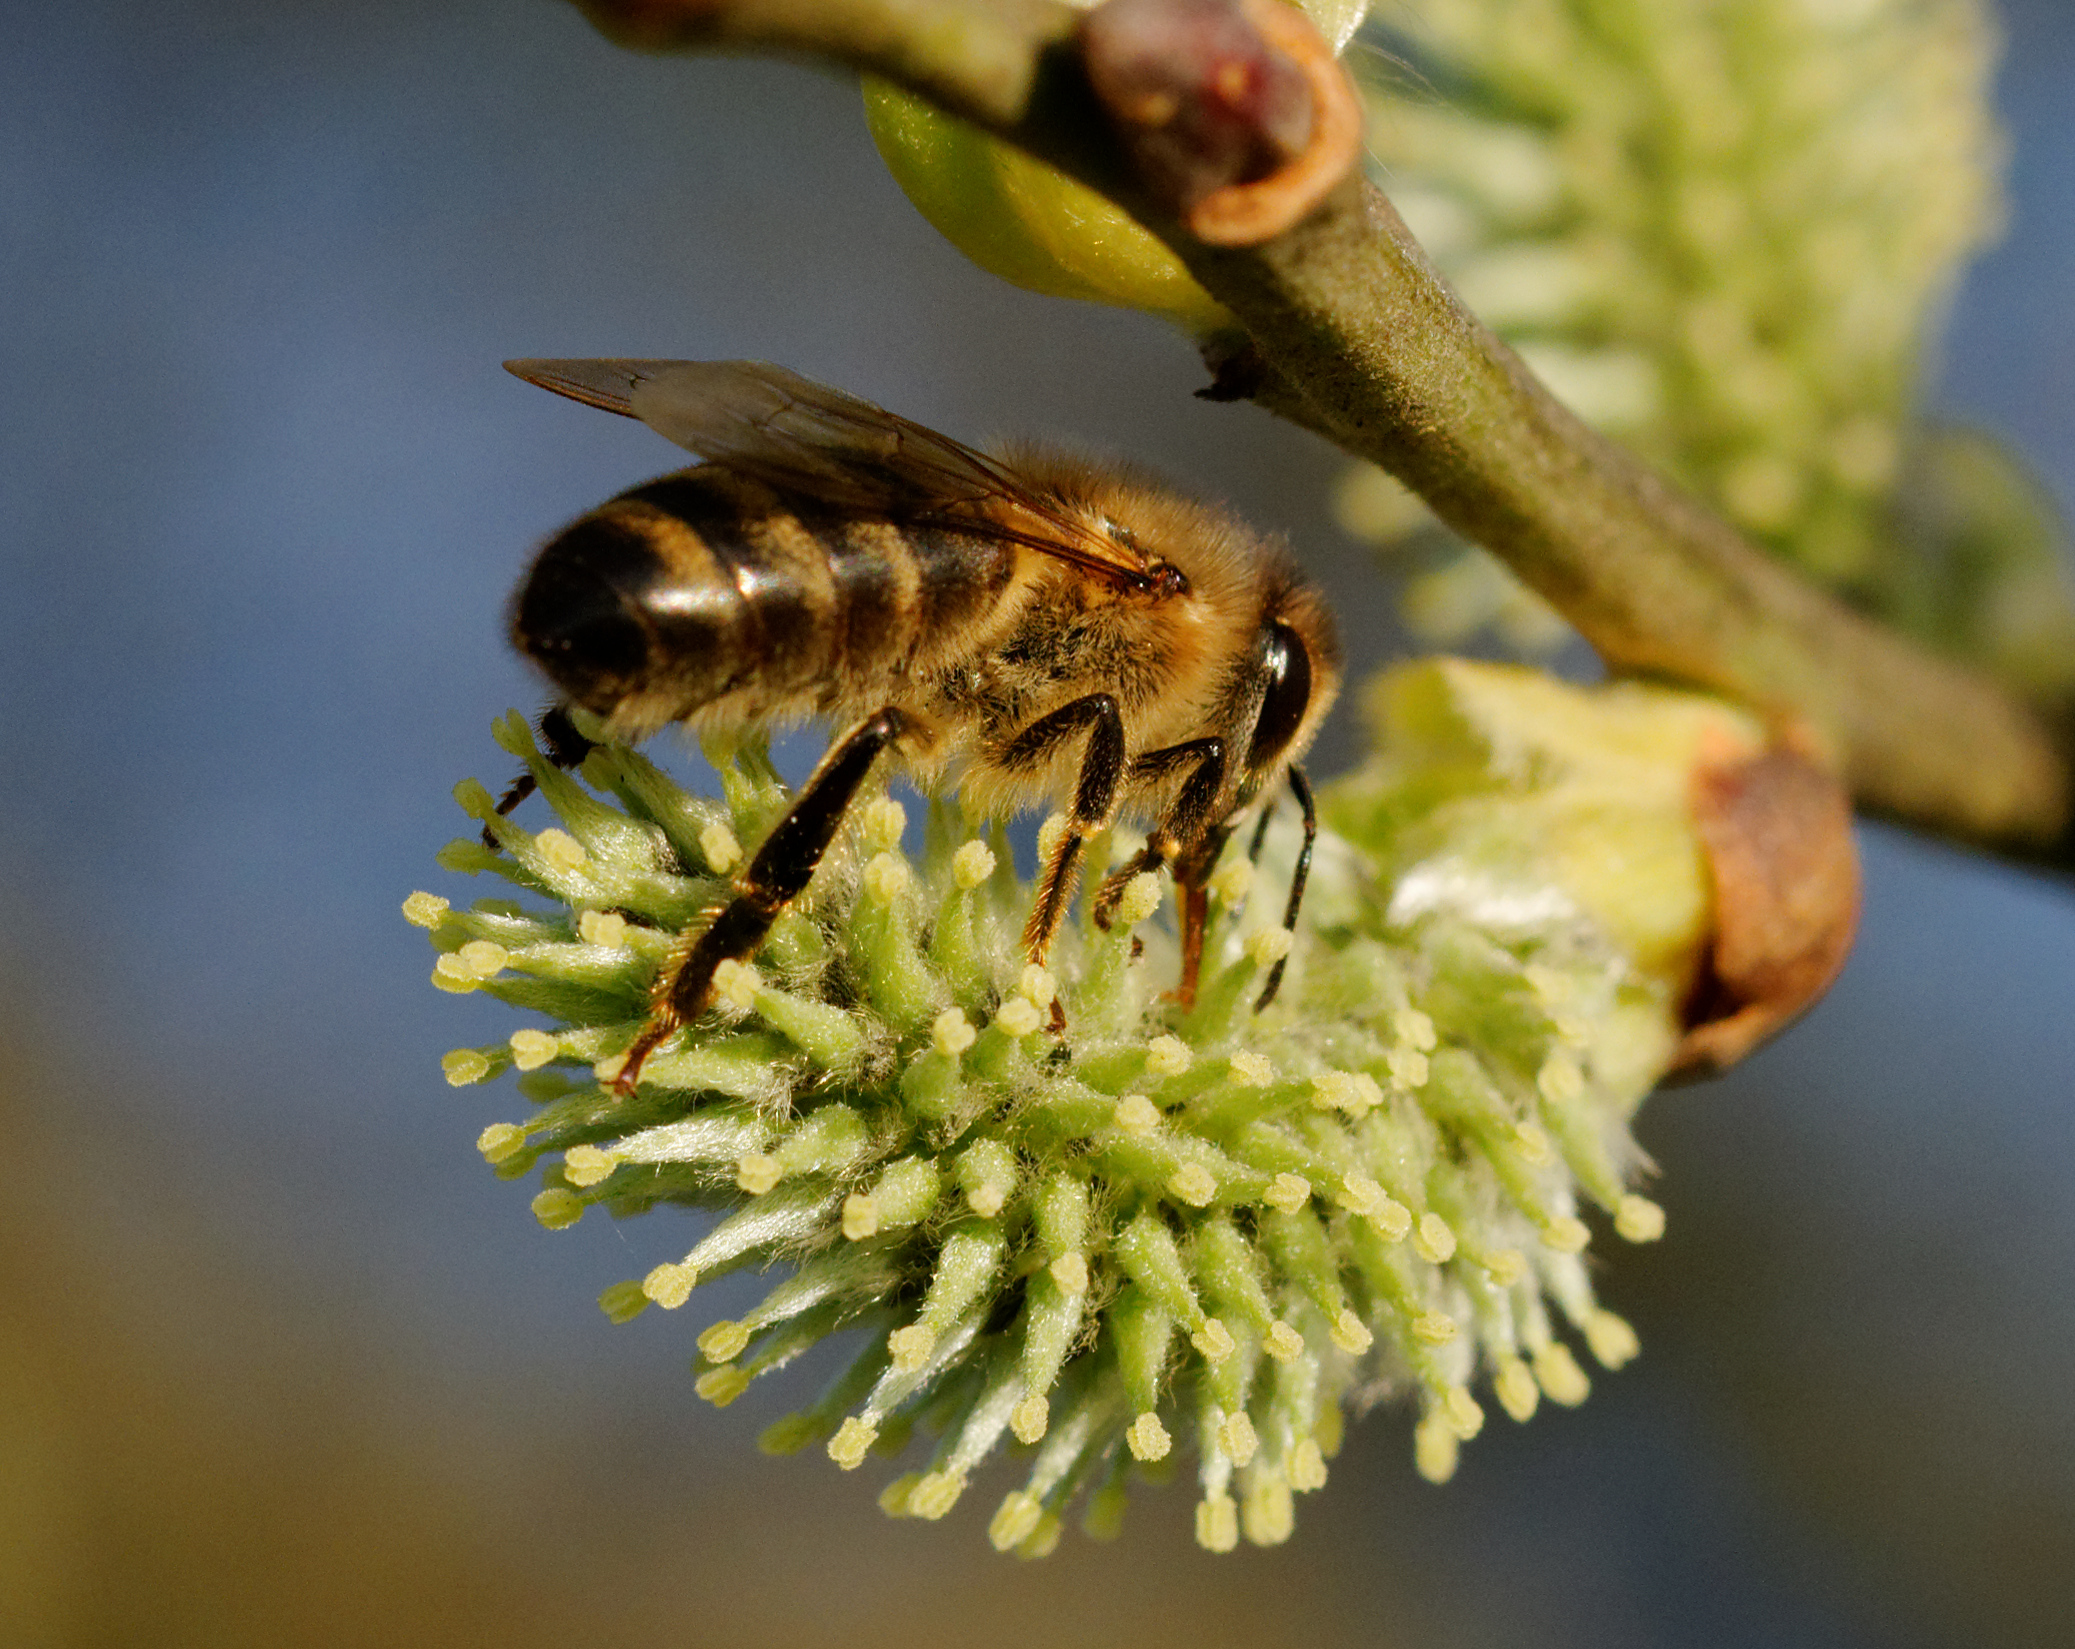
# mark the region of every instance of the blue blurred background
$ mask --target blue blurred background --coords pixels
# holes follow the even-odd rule
[[[1642,1119],[1672,1223],[1658,1249],[1614,1256],[1600,1286],[1641,1328],[1646,1355],[1576,1411],[1486,1429],[1445,1491],[1414,1479],[1405,1417],[1371,1415],[1283,1550],[1211,1560],[1190,1545],[1188,1494],[1140,1495],[1124,1540],[1018,1566],[985,1548],[981,1492],[943,1527],[886,1522],[864,1477],[755,1455],[753,1433],[812,1377],[718,1415],[692,1397],[688,1317],[608,1326],[594,1295],[685,1246],[665,1217],[544,1234],[472,1147],[515,1097],[443,1083],[437,1055],[510,1028],[494,1005],[431,991],[427,948],[396,912],[414,886],[458,894],[430,856],[465,824],[447,796],[458,777],[505,778],[488,721],[539,696],[500,640],[501,605],[529,547],[562,520],[675,460],[646,430],[550,399],[497,370],[511,354],[741,356],[776,359],[966,438],[1034,432],[1128,452],[1288,533],[1333,589],[1362,665],[1398,647],[1374,579],[1323,509],[1337,457],[1259,412],[1192,401],[1201,365],[1155,322],[1017,294],[970,269],[912,214],[876,161],[849,85],[801,67],[622,55],[551,0],[194,0],[0,4],[0,966],[0,1120],[13,1147],[0,1214],[0,1643],[551,1642],[580,1630],[614,1643],[1167,1643],[1914,1646],[2075,1642],[2075,1012],[2075,901],[2068,888],[1876,828],[1864,831],[1870,894],[1860,953],[1826,1005],[1728,1082],[1660,1095]],[[2012,232],[1962,292],[1931,400],[2006,435],[2075,501],[2075,16],[2062,0],[2021,0],[2000,95],[2015,141]],[[1343,716],[1313,764],[1331,772],[1353,749]]]

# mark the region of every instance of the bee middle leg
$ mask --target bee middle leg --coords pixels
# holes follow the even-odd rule
[[[910,727],[909,717],[890,707],[877,712],[832,748],[734,883],[735,896],[691,944],[673,970],[660,977],[651,1001],[651,1018],[633,1044],[612,1086],[622,1097],[633,1094],[644,1061],[662,1041],[705,1009],[719,963],[752,956],[785,906],[806,888],[878,756]]]
[[[1087,740],[1068,824],[1041,873],[1039,891],[1023,935],[1024,950],[1032,962],[1044,963],[1076,883],[1086,838],[1109,821],[1124,768],[1124,733],[1118,705],[1111,694],[1095,694],[1063,705],[1022,730],[1001,750],[999,762],[1012,770],[1038,767],[1062,742],[1084,732]],[[1055,1031],[1064,1023],[1055,1003]]]

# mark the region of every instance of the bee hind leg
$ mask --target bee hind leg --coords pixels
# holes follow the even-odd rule
[[[581,765],[595,747],[595,743],[578,731],[568,714],[566,706],[557,704],[544,711],[536,725],[548,759],[558,768],[570,769]],[[537,782],[529,771],[517,777],[499,801],[495,811],[500,816],[508,815],[537,789]],[[485,846],[494,849],[499,845],[486,824],[481,834]]]
[[[719,963],[752,956],[785,906],[805,889],[879,755],[911,728],[909,718],[891,706],[876,713],[833,746],[734,883],[734,897],[691,942],[674,968],[660,977],[652,996],[650,1018],[630,1049],[611,1087],[623,1097],[633,1094],[645,1059],[671,1034],[705,1009]]]

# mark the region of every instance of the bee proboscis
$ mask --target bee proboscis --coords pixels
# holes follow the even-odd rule
[[[890,751],[924,790],[952,784],[982,813],[1057,802],[1068,820],[1042,865],[1023,946],[1043,963],[1072,896],[1086,840],[1123,814],[1147,825],[1146,844],[1099,885],[1093,911],[1104,926],[1133,876],[1167,868],[1181,894],[1183,1002],[1195,997],[1207,909],[1206,882],[1239,818],[1288,779],[1306,827],[1284,921],[1295,922],[1316,827],[1309,788],[1297,766],[1338,690],[1339,646],[1321,595],[1277,542],[1128,468],[1034,447],[991,456],[777,366],[750,362],[527,360],[507,363],[519,377],[587,404],[640,420],[705,461],[612,498],[545,544],[513,599],[512,639],[570,704],[597,715],[612,738],[640,738],[676,721],[704,730],[819,719],[838,731],[825,757],[734,883],[734,896],[663,977],[615,1086],[631,1093],[647,1054],[707,1005],[716,966],[752,955],[785,905],[802,892],[880,756]],[[556,759],[580,759],[585,743],[554,714]],[[1259,999],[1265,1007],[1282,978],[1278,963]]]

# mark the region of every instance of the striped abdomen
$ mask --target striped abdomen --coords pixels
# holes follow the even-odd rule
[[[975,537],[870,520],[706,466],[660,479],[622,495],[579,520],[543,548],[514,600],[513,641],[570,699],[633,735],[685,717],[726,696],[747,719],[781,708],[820,709],[897,684],[939,640],[961,634],[998,604],[1015,572],[1009,548]]]

